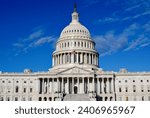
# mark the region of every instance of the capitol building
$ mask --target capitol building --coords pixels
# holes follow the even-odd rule
[[[77,11],[75,5],[72,15],[72,20],[70,24],[63,29],[58,40],[56,44],[56,49],[53,53],[52,60],[52,67],[46,72],[33,72],[29,69],[25,69],[23,73],[17,73],[13,72],[13,73],[4,72],[0,71],[0,101],[150,101],[150,72],[128,72],[127,69],[122,69],[118,72],[111,71],[104,71],[99,65],[99,54],[95,48],[95,43],[90,34],[89,30],[79,22],[79,15]]]

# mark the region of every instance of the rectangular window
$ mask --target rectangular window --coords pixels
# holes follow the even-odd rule
[[[126,97],[126,101],[128,101],[128,97]]]
[[[24,88],[24,93],[26,93],[26,88]]]
[[[15,101],[18,101],[18,97],[15,97]]]
[[[126,86],[125,91],[128,92],[128,87],[127,88]]]
[[[29,101],[32,101],[32,97],[31,98],[30,96]]]
[[[144,101],[144,96],[142,96],[142,101]]]
[[[33,89],[31,87],[30,89],[30,93],[32,93]]]
[[[119,92],[122,92],[121,87],[119,87]]]
[[[137,86],[133,85],[133,92],[136,92],[136,87]]]

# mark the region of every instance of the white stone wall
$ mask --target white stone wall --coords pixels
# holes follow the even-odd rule
[[[120,73],[116,74],[116,82],[115,80],[116,91],[117,101],[150,101],[150,73],[125,73],[123,74]]]

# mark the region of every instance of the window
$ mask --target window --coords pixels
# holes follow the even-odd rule
[[[121,81],[118,82],[121,83]]]
[[[26,83],[26,81],[23,82]]]
[[[8,81],[8,83],[11,83],[11,81]]]
[[[119,97],[119,101],[122,101],[122,97]]]
[[[124,81],[127,83],[127,80]]]
[[[33,83],[31,80],[30,83]]]
[[[119,88],[119,92],[122,92],[121,87]]]
[[[147,89],[148,91],[149,92],[150,92],[150,88],[149,85]]]
[[[0,101],[3,101],[3,97],[0,97]]]
[[[2,81],[2,83],[5,83],[5,81]]]
[[[146,81],[149,82],[149,80]]]
[[[32,93],[33,89],[31,87],[30,89],[30,93]]]
[[[15,90],[17,94],[19,92],[19,88],[20,87],[16,86],[16,90]]]
[[[128,101],[128,97],[126,97],[126,101]]]
[[[133,92],[136,92],[136,87],[137,86],[133,85]]]
[[[127,88],[126,86],[125,91],[128,92],[128,87]]]
[[[7,101],[10,101],[10,99],[11,98],[7,97]]]
[[[32,101],[32,97],[31,98],[30,96],[29,101]]]
[[[142,96],[142,101],[144,101],[144,96]]]
[[[135,82],[135,80],[132,81]]]
[[[19,81],[16,81],[16,83],[19,83]]]
[[[26,93],[26,89],[25,87],[23,92]]]
[[[145,87],[141,86],[141,92],[144,92],[144,88]]]
[[[18,101],[18,97],[15,97],[15,101]]]
[[[140,81],[143,82],[143,80]]]

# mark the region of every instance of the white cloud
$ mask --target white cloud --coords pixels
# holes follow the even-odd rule
[[[102,56],[109,55],[118,51],[128,51],[135,50],[149,46],[150,46],[150,42],[148,33],[146,32],[146,28],[140,26],[142,25],[136,24],[132,24],[121,32],[120,34],[116,34],[115,31],[110,31],[103,35],[98,35],[93,38],[95,41],[97,45],[96,46],[96,50],[97,48],[101,55]],[[144,27],[146,25],[145,23]]]
[[[43,35],[43,31],[41,30],[34,32],[33,33],[29,35],[29,38],[30,40],[41,37]]]
[[[149,46],[150,41],[149,41],[147,37],[144,37],[142,34],[138,39],[134,40],[130,43],[126,49],[123,50],[125,51],[134,50],[132,49],[136,50],[134,49],[140,49],[138,48]]]
[[[113,31],[106,33],[105,35],[95,36],[94,39],[97,45],[96,44],[96,49],[98,49],[101,55],[102,56],[111,54],[123,48],[127,45],[128,41],[127,36],[126,37],[123,33],[119,35],[115,35]]]
[[[40,37],[45,33],[41,30],[37,30],[39,31],[32,32],[28,37],[23,39],[24,42],[29,41],[31,41]]]
[[[34,42],[33,46],[38,47],[36,46],[40,46],[46,43],[50,43],[54,41],[56,39],[52,36],[46,36],[48,37],[43,37]]]
[[[14,43],[13,46],[19,48],[25,47],[24,46],[24,44],[18,43]]]
[[[29,38],[23,38],[22,40],[18,40],[18,42],[14,43],[13,46],[15,48],[16,54],[15,54],[16,56],[20,54],[21,53],[27,53],[29,49],[35,48],[43,45],[48,43],[52,45],[54,45],[54,44],[56,37],[52,36],[44,36],[44,32],[42,30],[38,30],[38,31],[32,33],[27,36]]]

